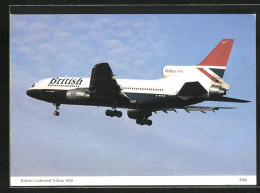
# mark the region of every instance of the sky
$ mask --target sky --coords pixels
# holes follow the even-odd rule
[[[159,14],[151,15],[147,14],[93,15],[56,15],[11,15],[10,31],[10,99],[11,171],[11,176],[144,176],[159,176],[252,175],[256,175],[256,21],[254,15],[244,14],[239,15],[233,14],[222,15],[206,14],[191,15],[173,14],[169,15]],[[206,102],[198,104],[202,106],[219,106],[238,107],[234,110],[224,110],[205,114],[198,112],[187,113],[183,110],[167,113],[159,112],[151,117],[153,123],[151,127],[138,125],[132,120],[127,117],[127,109],[122,109],[123,114],[122,118],[113,118],[105,116],[106,107],[98,107],[61,105],[59,118],[53,115],[55,108],[52,104],[31,98],[26,95],[26,91],[32,84],[41,79],[62,76],[90,77],[92,68],[97,63],[108,62],[117,78],[136,79],[157,79],[162,78],[162,68],[167,65],[185,66],[199,64],[223,38],[230,38],[235,40],[224,76],[224,81],[230,84],[230,89],[225,96],[253,101],[245,104],[234,103]]]

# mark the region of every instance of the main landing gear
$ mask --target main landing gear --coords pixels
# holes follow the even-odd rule
[[[55,103],[52,105],[56,106],[56,111],[55,109],[54,114],[55,116],[59,116],[60,113],[58,112],[60,104]]]
[[[146,119],[136,119],[136,123],[140,125],[146,125],[151,126],[152,124],[152,120]]]
[[[121,116],[122,118],[122,112],[121,111],[117,111],[116,109],[114,110],[106,110],[105,115],[106,113],[106,116],[114,117],[115,116],[120,118]]]

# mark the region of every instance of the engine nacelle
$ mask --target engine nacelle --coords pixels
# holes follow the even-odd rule
[[[152,115],[152,112],[143,110],[135,109],[129,109],[127,112],[128,117],[131,119],[142,119],[147,118]]]
[[[84,89],[78,88],[74,89],[72,89],[67,91],[66,96],[67,100],[72,101],[79,101],[86,100],[90,99],[91,95],[84,87]]]
[[[214,85],[210,87],[209,90],[209,95],[212,96],[222,96],[226,94],[226,89],[222,88],[223,87],[216,85]]]

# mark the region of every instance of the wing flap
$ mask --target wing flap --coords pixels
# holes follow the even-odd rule
[[[212,111],[214,112],[215,110],[226,109],[237,109],[234,107],[213,107],[197,106],[185,106],[183,109],[190,111],[205,111],[203,112],[208,111]]]
[[[189,113],[191,111],[199,111],[205,113],[207,112],[205,111],[210,111],[215,112],[215,110],[228,109],[236,109],[236,107],[215,107],[199,106],[183,106],[185,107],[181,107],[171,108],[164,109],[161,111],[173,111],[177,112],[176,109],[183,109]]]

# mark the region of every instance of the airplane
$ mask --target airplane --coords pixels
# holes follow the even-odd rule
[[[92,69],[91,78],[73,77],[57,77],[40,80],[34,84],[26,91],[27,95],[36,99],[52,103],[56,108],[53,115],[59,116],[59,108],[61,104],[100,106],[113,108],[105,111],[106,116],[115,117],[121,117],[123,113],[116,108],[123,108],[127,109],[128,118],[136,120],[136,124],[152,126],[152,120],[147,119],[158,111],[166,112],[173,111],[177,112],[177,109],[183,109],[187,112],[194,111],[199,111],[206,114],[206,111],[214,111],[224,109],[235,109],[232,107],[216,107],[192,106],[192,105],[206,101],[236,102],[243,103],[251,102],[250,101],[227,97],[224,97],[230,86],[223,79],[224,74],[234,41],[233,39],[222,39],[217,45],[201,63],[193,66],[165,66],[162,72],[163,78],[154,80],[122,79],[116,79],[108,63],[100,63],[95,65]]]

